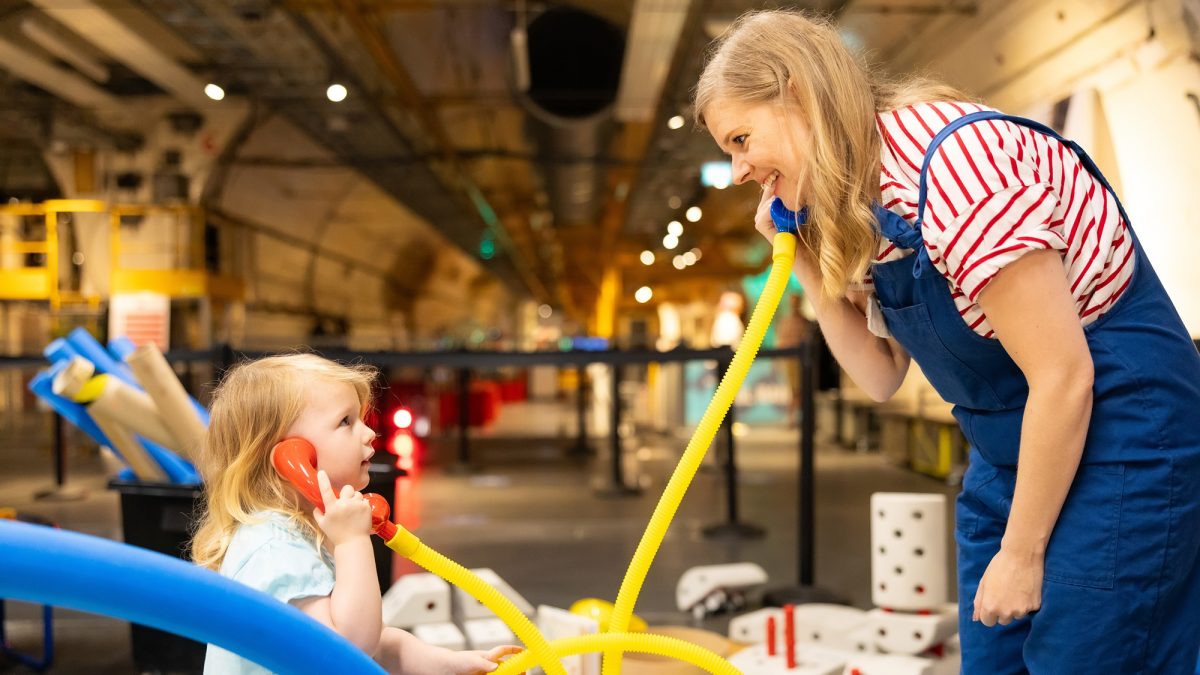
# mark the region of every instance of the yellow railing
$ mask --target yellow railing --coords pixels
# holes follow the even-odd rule
[[[174,298],[221,298],[235,301],[244,297],[244,284],[241,279],[209,272],[205,265],[204,215],[201,209],[191,206],[112,205],[100,200],[64,199],[39,203],[0,204],[0,218],[32,219],[36,235],[30,236],[7,232],[0,234],[0,300],[44,300],[56,311],[66,304],[81,302],[96,306],[102,298],[87,296],[72,288],[65,288],[60,276],[64,258],[68,260],[78,251],[63,251],[59,239],[60,215],[66,213],[107,213],[109,217],[109,294],[147,291],[165,294]],[[165,246],[158,244],[145,245],[122,240],[122,224],[130,218],[174,217],[175,223]],[[128,258],[139,256],[157,256],[159,265],[127,264]]]

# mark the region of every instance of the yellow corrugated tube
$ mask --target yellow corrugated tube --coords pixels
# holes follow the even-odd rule
[[[386,542],[387,546],[430,572],[435,574],[477,599],[505,623],[524,644],[531,655],[548,675],[567,675],[560,658],[556,657],[546,639],[532,622],[509,599],[469,570],[423,544],[416,536],[402,527],[397,527],[397,533]]]
[[[658,635],[627,632],[637,599],[651,564],[687,490],[750,368],[781,299],[791,273],[796,247],[796,236],[779,232],[774,238],[772,267],[767,283],[729,368],[716,391],[659,501],[624,578],[606,632],[601,634],[561,640],[550,643],[511,601],[466,569],[425,546],[413,535],[402,528],[387,540],[387,545],[427,570],[447,580],[484,604],[508,625],[528,650],[504,663],[494,674],[506,675],[539,665],[550,675],[566,675],[560,658],[571,655],[599,651],[604,651],[603,675],[620,675],[621,655],[627,651],[649,653],[678,659],[718,675],[736,675],[740,672],[726,660],[711,651],[685,641]]]
[[[565,638],[551,642],[550,646],[556,658],[560,659],[568,656],[604,650],[642,653],[668,657],[690,664],[716,675],[741,675],[739,670],[718,654],[688,641],[661,635],[645,633],[611,633]],[[534,663],[535,655],[527,650],[505,661],[492,675],[510,675],[528,670]]]
[[[792,271],[797,241],[793,234],[780,232],[773,239],[772,268],[765,286],[729,368],[717,389],[660,499],[635,553],[619,591],[609,626],[609,632],[626,633],[634,607],[648,571],[669,526],[688,488],[749,370],[781,299]],[[620,675],[621,654],[619,650],[605,651],[602,675]]]

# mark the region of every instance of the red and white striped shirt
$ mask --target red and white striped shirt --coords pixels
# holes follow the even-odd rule
[[[984,337],[995,337],[976,299],[997,272],[1030,250],[1051,249],[1060,251],[1069,286],[1083,325],[1093,322],[1112,306],[1128,285],[1133,273],[1133,243],[1112,196],[1083,166],[1076,155],[1061,142],[1009,121],[989,120],[962,127],[941,143],[928,169],[927,199],[922,232],[932,263],[949,282],[954,301],[968,326]],[[912,223],[916,218],[920,167],[925,153],[934,136],[955,118],[987,108],[971,103],[942,102],[921,104],[879,114],[876,119],[881,136],[881,192],[883,205]],[[898,249],[884,238],[875,262],[886,262],[910,255],[912,250]],[[869,273],[861,288],[869,289],[872,283]]]

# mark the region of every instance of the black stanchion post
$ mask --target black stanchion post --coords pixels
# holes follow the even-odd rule
[[[588,388],[586,364],[577,364],[576,369],[576,376],[577,434],[576,441],[569,451],[572,456],[586,456],[594,453],[588,442],[586,421],[587,411],[587,392]]]
[[[736,462],[735,439],[733,432],[735,407],[731,406],[722,422],[721,434],[725,439],[725,451],[723,459],[723,465],[726,488],[726,522],[705,527],[703,533],[705,537],[717,539],[754,539],[764,537],[765,529],[755,525],[740,522],[738,510],[738,479]],[[724,380],[731,362],[731,356],[718,361],[717,383]]]
[[[814,529],[814,490],[815,392],[819,384],[819,363],[823,340],[819,327],[814,325],[809,337],[803,345],[802,370],[802,411],[798,484],[798,520],[797,527],[798,585],[767,590],[763,597],[764,604],[770,606],[819,602],[844,604],[845,600],[829,591],[813,585],[815,544]]]
[[[640,494],[640,487],[626,485],[623,476],[623,464],[622,447],[620,435],[620,425],[622,410],[620,395],[620,382],[622,370],[619,363],[613,362],[611,366],[611,414],[610,425],[611,471],[610,484],[598,492],[599,496],[610,497],[619,497],[632,496]]]
[[[34,499],[45,501],[73,501],[85,498],[86,492],[80,489],[66,487],[67,461],[66,420],[56,412],[53,415],[53,442],[54,486],[45,490],[35,492]]]
[[[456,473],[469,473],[472,469],[470,462],[469,431],[470,421],[470,387],[471,373],[468,367],[457,368],[458,392],[458,457],[456,463],[448,467],[449,471]]]

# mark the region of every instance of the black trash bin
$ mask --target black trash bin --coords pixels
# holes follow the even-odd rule
[[[136,481],[111,480],[108,487],[119,492],[125,543],[188,560],[187,552],[194,518],[198,516],[202,490],[201,485],[185,485]],[[206,649],[206,644],[138,624],[131,623],[132,656],[138,671],[145,673],[202,673]]]

